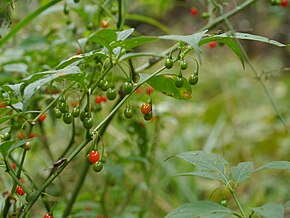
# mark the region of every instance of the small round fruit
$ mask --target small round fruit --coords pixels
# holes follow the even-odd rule
[[[187,62],[184,60],[182,60],[180,64],[180,66],[182,70],[186,70],[188,66]]]
[[[72,116],[74,117],[78,117],[80,114],[80,108],[78,107],[74,107],[72,111]]]
[[[107,20],[103,20],[101,23],[101,27],[104,28],[108,28],[109,26],[109,21]]]
[[[109,100],[113,100],[117,97],[117,93],[115,89],[116,88],[109,88],[107,91],[106,95]]]
[[[48,213],[46,214],[45,214],[43,218],[53,218],[53,216]]]
[[[93,165],[93,170],[96,172],[101,172],[103,168],[103,163],[99,161],[97,162]]]
[[[57,119],[58,117],[58,119],[62,117],[62,113],[59,108],[54,108],[54,114]]]
[[[130,107],[126,107],[124,111],[124,116],[129,119],[133,117],[134,113],[132,109]]]
[[[153,116],[153,114],[151,110],[148,114],[144,115],[144,119],[147,121],[151,120],[151,119]]]
[[[96,104],[100,104],[103,100],[102,96],[98,95],[95,97],[95,102]]]
[[[72,104],[73,107],[77,107],[79,103],[78,101],[73,101]]]
[[[288,5],[288,0],[281,0],[280,6],[281,5],[283,7],[287,7]]]
[[[143,103],[141,106],[141,112],[145,115],[149,114],[151,112],[152,108],[150,103]]]
[[[58,107],[59,109],[62,113],[66,113],[68,111],[68,107],[66,103],[67,102],[61,102]]]
[[[175,80],[175,85],[177,88],[181,88],[183,86],[184,82],[183,78],[181,77],[177,77],[176,82]]]
[[[211,48],[215,48],[217,44],[215,41],[213,41],[209,43],[209,47]]]
[[[100,156],[98,151],[97,150],[93,150],[89,153],[88,158],[90,162],[91,163],[95,163],[99,161]]]
[[[60,102],[65,102],[65,100],[64,96],[61,96],[59,99]]]
[[[167,58],[165,62],[165,66],[167,69],[171,69],[173,67],[173,63],[174,63],[172,59],[173,58]]]
[[[99,81],[97,84],[98,87],[101,88],[103,87],[106,81],[102,79],[100,80]]]
[[[192,16],[196,16],[198,13],[198,9],[194,7],[193,8],[192,6],[191,11]]]
[[[130,82],[125,82],[122,87],[122,90],[125,95],[127,95],[131,93],[133,89],[133,84]]]
[[[5,141],[10,140],[11,136],[10,132],[5,132],[3,136],[3,140]]]
[[[103,90],[101,91],[107,91],[110,86],[109,82],[107,81],[105,81],[101,89]]]
[[[64,123],[69,124],[71,124],[73,120],[72,114],[70,112],[66,112],[65,114],[64,112],[63,119]]]
[[[92,128],[93,124],[93,119],[91,117],[87,117],[83,120],[83,124],[84,128],[88,130]]]
[[[17,194],[21,196],[24,196],[25,195],[25,191],[21,188],[23,187],[17,186],[16,191]]]
[[[46,114],[43,114],[39,117],[39,121],[42,122],[46,119]]]
[[[153,87],[150,86],[146,88],[146,92],[149,96],[152,92],[153,93],[154,90]]]
[[[189,80],[188,78],[190,84],[192,85],[196,85],[198,82],[198,75],[197,74],[193,74],[189,76]]]

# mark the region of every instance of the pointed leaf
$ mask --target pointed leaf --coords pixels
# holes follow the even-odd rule
[[[254,208],[252,210],[257,213],[264,217],[265,218],[284,218],[284,209],[283,205],[276,203],[268,203],[260,207]]]
[[[69,76],[74,74],[78,75],[82,74],[81,70],[77,67],[76,66],[72,66],[59,70],[49,71],[49,75],[45,72],[43,72],[37,76],[41,76],[44,78],[39,79],[34,82],[30,83],[27,87],[25,87],[23,96],[24,98],[24,107],[25,109],[28,103],[28,102],[33,95],[39,88],[48,83],[58,78],[63,78],[72,79],[77,81],[82,82],[81,78],[79,78],[69,77]]]
[[[132,28],[118,32],[117,33],[117,40],[120,41],[118,40],[122,41],[126,39],[134,32],[134,28]]]
[[[255,170],[256,171],[264,169],[271,169],[286,170],[290,170],[290,162],[288,161],[272,161],[274,162],[270,162],[264,165],[263,165]]]
[[[251,162],[241,162],[243,163],[239,163],[238,165],[231,168],[231,175],[234,181],[238,184],[249,178],[252,175],[253,171],[253,163]]]
[[[183,78],[184,83],[182,87],[181,88],[177,88],[175,84],[175,82],[177,78],[177,76],[172,74],[164,74],[162,75],[158,75],[151,78],[148,82],[154,89],[159,91],[168,96],[178,99],[188,100],[189,99],[193,96],[191,96],[192,91],[191,86],[185,78]]]
[[[158,38],[157,37],[145,36],[139,36],[141,37],[137,37],[124,40],[121,45],[122,45],[122,46],[125,50],[129,50],[133,48],[137,47],[146,43],[148,43],[158,40]]]
[[[233,213],[230,209],[216,203],[205,201],[201,201],[197,202],[188,204],[185,204],[176,209],[165,217],[166,218],[193,218],[197,217],[202,218],[226,218],[231,217]]]
[[[105,47],[110,51],[112,51],[112,46],[110,44],[115,41],[117,40],[117,33],[112,29],[101,29],[101,30],[96,32],[93,36],[90,36],[89,40],[97,43]]]
[[[240,48],[236,42],[232,39],[224,39],[220,40],[220,41],[229,47],[237,56],[242,64],[243,68],[245,68],[245,64],[243,63],[245,63],[244,56]]]
[[[228,162],[218,155],[210,153],[207,153],[203,151],[192,151],[190,152],[186,152],[175,155],[175,156],[184,160],[196,166],[196,170],[193,172],[181,174],[182,175],[195,175],[214,180],[218,180],[226,184],[229,182],[229,176],[227,171],[226,170],[226,165],[228,165]]]

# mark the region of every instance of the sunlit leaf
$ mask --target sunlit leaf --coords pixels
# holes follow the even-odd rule
[[[168,96],[178,99],[188,100],[189,99],[193,96],[191,96],[192,91],[191,86],[186,79],[183,78],[184,83],[183,86],[184,87],[178,88],[175,86],[175,82],[177,78],[177,76],[172,74],[162,74],[164,75],[160,75],[152,77],[148,82],[154,89],[159,91]]]

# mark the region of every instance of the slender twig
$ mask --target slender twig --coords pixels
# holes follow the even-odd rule
[[[118,16],[117,29],[120,30],[123,24],[123,15],[124,17],[123,12],[123,0],[118,0]]]
[[[236,195],[235,192],[230,185],[228,186],[227,187],[234,199],[241,213],[243,218],[246,218],[246,216],[240,203],[239,200],[238,200]]]

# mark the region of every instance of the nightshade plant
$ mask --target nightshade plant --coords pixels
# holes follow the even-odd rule
[[[166,35],[156,36],[140,35],[135,29],[125,25],[126,17],[125,0],[91,1],[71,1],[53,0],[51,1],[41,1],[40,7],[17,23],[1,36],[0,43],[1,54],[0,61],[7,78],[1,82],[0,93],[0,124],[1,136],[0,149],[3,166],[12,181],[10,191],[4,194],[5,200],[1,208],[1,217],[29,217],[32,208],[37,201],[42,201],[48,215],[52,217],[54,206],[47,201],[50,195],[47,190],[76,157],[85,152],[86,156],[83,167],[71,195],[65,200],[66,204],[62,214],[54,217],[69,217],[72,213],[72,209],[91,164],[95,172],[101,172],[106,163],[105,145],[102,141],[102,137],[114,116],[122,109],[126,118],[131,119],[135,113],[140,113],[137,107],[130,105],[139,87],[146,85],[148,94],[143,100],[144,105],[150,106],[141,109],[146,121],[153,119],[154,101],[151,94],[153,89],[170,97],[188,101],[192,95],[192,91],[197,83],[202,55],[201,50],[203,45],[216,42],[226,45],[232,50],[244,66],[248,59],[239,43],[239,40],[249,40],[261,42],[280,47],[286,47],[282,43],[264,37],[246,33],[234,32],[229,23],[228,18],[242,11],[257,1],[247,0],[226,13],[222,12],[222,5],[213,0],[207,2],[220,13],[197,32],[189,35]],[[289,169],[289,162],[274,162],[254,170],[252,163],[242,163],[227,170],[228,163],[220,156],[198,152],[192,152],[176,155],[194,164],[198,169],[189,175],[197,175],[221,181],[235,199],[241,212],[235,212],[217,203],[205,202],[197,202],[192,205],[185,205],[171,213],[166,217],[226,217],[233,214],[239,217],[247,217],[234,194],[238,184],[248,178],[253,172],[264,168]],[[24,27],[44,13],[59,13],[60,7],[66,17],[75,12],[83,19],[88,30],[77,39],[78,50],[66,59],[53,59],[54,54],[49,51],[49,43],[59,46],[59,41],[46,42],[45,37],[35,38],[22,42],[10,43]],[[42,145],[50,158],[51,165],[43,183],[37,185],[30,176],[30,172],[25,169],[25,162],[29,160],[29,151],[35,142]],[[65,128],[71,129],[71,135],[62,153],[53,153],[44,132],[44,125],[56,125],[56,121],[66,123]],[[157,41],[170,41],[176,43],[163,52],[156,51],[143,52],[141,47]],[[278,204],[267,204],[259,208],[253,208],[249,218],[255,213],[268,217],[264,211],[276,212],[281,217],[283,206]],[[227,32],[217,34],[209,30],[221,23],[226,23],[229,27]],[[16,78],[8,78],[7,70],[9,66],[23,73]],[[33,48],[39,46],[48,46],[47,51],[34,57]],[[13,52],[14,47],[21,50],[20,54],[16,54],[11,60],[4,59],[6,52]],[[2,6],[8,8],[16,2],[12,0],[5,0]],[[139,57],[148,58],[143,65],[135,60]],[[165,66],[153,69],[158,62],[165,62]],[[34,137],[29,137],[36,132],[40,132],[39,141]],[[6,19],[1,21],[2,28],[8,28]],[[174,66],[178,66],[178,72],[167,71]],[[86,6],[92,7],[93,16],[86,10]],[[78,30],[69,26],[70,31],[75,34]],[[103,205],[103,213],[105,217],[109,216]],[[21,182],[21,176],[27,177],[26,182]],[[147,69],[152,69],[150,74],[144,73]],[[186,76],[184,71],[188,71],[191,76]],[[195,68],[187,67],[190,62]],[[105,105],[107,110],[100,114]],[[54,33],[52,29],[47,35]],[[11,163],[16,164],[15,170]],[[114,101],[108,107],[109,101]],[[99,22],[90,22],[95,19]],[[93,157],[92,152],[98,155]],[[71,42],[69,38],[65,43]],[[148,22],[153,22],[148,18]]]

